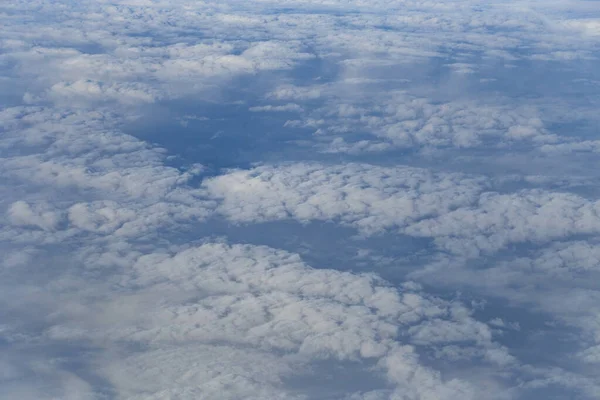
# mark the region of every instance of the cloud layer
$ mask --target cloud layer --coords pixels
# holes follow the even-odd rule
[[[514,2],[354,0],[161,1],[157,0],[9,1],[0,4],[0,307],[0,397],[26,399],[387,399],[402,400],[596,398],[600,396],[600,322],[599,295],[600,185],[597,165],[599,13],[590,2]]]

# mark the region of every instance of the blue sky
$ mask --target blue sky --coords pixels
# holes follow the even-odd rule
[[[600,4],[596,1],[492,1],[301,0],[219,1],[149,0],[7,1],[0,4],[0,279],[0,398],[85,400],[140,399],[264,399],[421,400],[596,399],[600,397],[600,151],[598,108],[600,104]]]

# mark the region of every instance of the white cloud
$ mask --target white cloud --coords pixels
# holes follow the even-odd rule
[[[414,398],[425,393],[441,398],[453,398],[458,391],[474,396],[474,389],[456,380],[444,382],[437,372],[420,365],[412,347],[397,347],[394,340],[398,324],[416,324],[422,318],[437,317],[434,325],[449,333],[448,340],[469,339],[497,351],[490,337],[459,326],[470,321],[468,316],[446,325],[439,318],[456,318],[443,309],[448,305],[410,293],[399,298],[395,290],[377,285],[373,279],[330,271],[313,271],[302,265],[296,257],[263,248],[235,247],[208,245],[172,256],[156,254],[120,257],[116,254],[89,254],[89,243],[80,247],[86,268],[93,268],[93,264],[134,266],[134,273],[115,278],[130,289],[120,295],[101,285],[92,296],[95,300],[89,305],[76,288],[90,287],[82,282],[58,282],[54,288],[61,303],[43,301],[52,311],[54,322],[45,335],[49,343],[71,340],[89,340],[95,343],[129,341],[152,347],[142,355],[129,355],[101,360],[107,378],[124,397],[190,398],[202,393],[220,393],[226,386],[232,399],[244,394],[249,397],[284,396],[279,376],[294,368],[272,355],[275,350],[297,353],[304,361],[332,357],[338,359],[380,359],[391,381]],[[48,158],[41,167],[29,156],[12,158],[5,163],[7,176],[47,187],[64,187],[110,189],[118,201],[77,202],[63,211],[67,224],[66,229],[72,233],[90,232],[115,242],[128,224],[146,224],[163,207],[171,207],[174,188],[186,181],[175,170],[160,166],[160,154],[125,136],[108,133],[103,136],[97,130],[71,132],[62,128],[81,120],[75,114],[53,120],[44,112],[23,110],[14,123],[15,137],[8,139],[10,143],[50,143],[49,151],[36,157]],[[59,211],[34,208],[23,201],[10,206],[9,219],[15,226],[36,225],[47,230],[56,229]],[[268,362],[278,374],[265,374],[264,367],[251,369],[240,364],[243,357],[249,357],[248,365]],[[146,186],[143,191],[134,190],[122,172],[125,167],[137,172],[131,184]],[[427,338],[421,331],[413,336],[417,345],[441,341]],[[241,374],[210,378],[217,370],[229,371],[238,367]],[[129,229],[132,238],[138,238],[148,229]],[[206,368],[206,357],[220,360],[218,365]],[[250,345],[259,350],[238,352],[238,345]],[[65,286],[75,289],[76,295],[62,295]],[[94,152],[93,142],[102,140],[101,152]],[[16,135],[23,123],[30,125],[23,135]],[[113,176],[114,186],[106,186],[106,175]],[[157,224],[162,227],[175,216],[170,215]],[[183,379],[168,379],[180,375],[181,370],[187,371]],[[105,173],[89,173],[90,165]],[[210,345],[217,341],[228,341],[229,345]],[[167,299],[159,307],[153,299]],[[189,361],[180,354],[195,354]],[[54,233],[59,244],[65,237]],[[227,364],[227,354],[236,354]],[[208,386],[196,386],[199,379]],[[283,263],[277,270],[271,265]],[[57,373],[68,377],[69,371]],[[416,369],[416,375],[406,373]]]
[[[152,233],[158,226],[171,226],[205,219],[211,212],[213,205],[201,198],[201,193],[186,186],[187,182],[203,169],[198,165],[184,172],[164,165],[164,151],[110,128],[111,114],[98,111],[61,111],[30,107],[20,107],[4,110],[5,132],[0,143],[10,156],[0,159],[1,175],[6,182],[3,188],[6,229],[12,229],[2,235],[13,240],[20,238],[26,242],[47,241],[54,243],[85,232],[131,237]],[[14,182],[33,188],[22,192],[7,189]],[[33,232],[29,227],[35,226],[47,232],[53,232],[61,224],[68,229],[53,233]],[[10,155],[16,147],[21,151]],[[56,198],[50,203],[47,198]]]
[[[231,398],[298,397],[319,390],[318,380],[312,385],[305,383],[302,390],[288,386],[294,379],[309,376],[323,361],[344,368],[347,362],[376,381],[381,373],[395,389],[395,395],[411,400],[431,396],[438,399],[476,398],[488,388],[477,379],[449,378],[421,362],[419,352],[432,344],[475,348],[474,361],[501,370],[514,363],[505,348],[495,343],[486,325],[473,319],[469,310],[459,303],[444,301],[423,293],[413,283],[396,290],[374,276],[310,268],[296,255],[266,247],[209,243],[181,250],[140,253],[136,247],[125,246],[126,257],[106,258],[105,252],[117,249],[95,248],[89,241],[87,247],[76,251],[71,258],[84,264],[86,270],[116,268],[117,274],[84,281],[71,275],[56,276],[46,283],[47,296],[30,292],[25,300],[29,306],[41,303],[51,311],[44,332],[36,340],[44,346],[57,346],[64,343],[83,342],[105,353],[93,360],[94,370],[107,380],[120,397],[133,398]],[[333,385],[340,394],[350,394],[343,380]],[[491,355],[504,354],[504,362]],[[489,398],[502,398],[499,391]]]
[[[90,385],[74,373],[57,370],[56,365],[61,360],[53,360],[49,362],[45,360],[28,359],[28,355],[21,354],[21,357],[10,357],[0,360],[0,383],[3,395],[8,395],[12,398],[17,398],[25,400],[48,399],[83,400],[92,400],[98,398]],[[32,381],[31,376],[36,376],[36,381]]]
[[[600,363],[600,345],[595,345],[582,351],[579,355],[585,362],[592,363]]]
[[[68,363],[57,365],[56,372],[43,378],[59,394],[62,387],[83,398],[107,389],[127,398],[196,398],[201,392],[208,399],[227,389],[226,397],[292,397],[299,390],[288,387],[289,380],[308,374],[323,361],[339,365],[350,362],[375,381],[385,378],[382,389],[392,388],[389,396],[449,398],[476,398],[483,387],[479,378],[448,377],[419,360],[429,345],[475,347],[469,359],[497,371],[507,369],[515,362],[504,348],[496,343],[486,325],[475,320],[463,305],[426,295],[414,284],[398,291],[376,277],[307,267],[296,255],[264,247],[217,244],[174,246],[167,231],[208,217],[215,202],[203,199],[207,189],[196,190],[187,185],[189,175],[163,165],[163,152],[101,124],[106,114],[80,111],[55,114],[44,108],[19,108],[6,111],[4,147],[30,150],[24,154],[14,154],[2,160],[5,179],[26,183],[38,190],[11,195],[31,199],[9,202],[1,237],[15,248],[40,248],[26,257],[12,258],[4,264],[16,272],[27,269],[52,271],[52,276],[39,285],[18,280],[0,296],[1,304],[9,304],[15,293],[21,293],[21,303],[10,308],[39,324],[37,331],[9,325],[12,330],[29,332],[30,340],[11,333],[12,340],[32,352],[33,365],[53,363],[54,358],[29,347],[32,339],[45,349],[79,342],[105,354],[88,360],[106,387],[73,375]],[[358,165],[337,169],[339,184],[362,185],[368,192],[365,201],[398,183],[411,192],[406,200],[441,189],[463,198],[448,201],[448,207],[468,200],[482,183],[459,175],[440,177],[423,170],[407,168],[385,169]],[[301,179],[306,171],[314,173],[314,183],[327,183],[332,176],[320,175],[320,166],[304,165],[291,180]],[[439,206],[433,193],[428,207],[422,202],[414,208],[427,215]],[[47,317],[40,319],[21,308],[42,310]],[[356,391],[338,383],[336,390],[345,395]],[[363,214],[365,228],[371,226],[368,207]],[[33,369],[26,367],[23,379],[33,380]],[[54,195],[61,200],[43,204],[40,200]],[[457,191],[453,180],[462,179],[462,189]],[[366,208],[358,197],[355,207]],[[19,388],[8,388],[12,394],[21,393]],[[403,218],[415,218],[409,212]]]
[[[104,368],[105,372],[122,398],[133,399],[237,399],[241,398],[254,399],[303,399],[301,395],[295,395],[284,390],[282,380],[294,374],[294,363],[267,353],[250,349],[240,350],[233,346],[193,344],[185,347],[178,346],[172,347],[166,346],[128,357]]]
[[[600,19],[574,19],[561,22],[568,29],[572,29],[583,34],[584,36],[593,37],[600,35]]]
[[[337,220],[357,227],[365,232],[376,232],[388,228],[403,227],[423,218],[445,213],[454,208],[471,204],[476,201],[484,183],[481,179],[467,177],[459,174],[434,174],[422,169],[405,167],[386,168],[357,164],[348,164],[341,166],[326,166],[318,164],[291,164],[279,167],[265,166],[246,171],[235,171],[205,181],[204,185],[212,196],[224,199],[218,210],[234,221],[245,222],[274,220],[290,218],[305,222],[313,220]]]
[[[598,21],[592,7],[581,2],[523,1],[483,5],[475,1],[305,0],[218,1],[113,0],[46,3],[37,0],[3,2],[0,13],[0,86],[4,107],[0,112],[0,315],[4,324],[0,327],[0,393],[16,399],[96,399],[104,397],[151,399],[245,398],[480,399],[535,398],[535,390],[558,386],[574,396],[598,397],[597,361],[600,336],[597,239],[600,225],[594,168],[575,178],[566,164],[558,176],[507,177],[495,169],[498,154],[535,161],[534,157],[556,155],[575,164],[575,152],[597,153],[599,145],[587,131],[562,132],[560,125],[585,118],[594,123],[593,88],[563,90],[562,73],[576,84],[595,81]],[[215,172],[194,163],[196,143],[189,139],[190,166],[177,168],[166,165],[176,155],[122,132],[125,124],[158,110],[193,132],[197,118],[216,131],[237,119],[196,109],[200,99],[216,107],[230,93],[229,104],[243,105],[243,112],[298,112],[283,128],[306,128],[306,138],[280,136],[268,150],[276,159],[309,161],[228,171],[198,184],[200,175]],[[341,272],[355,267],[334,261],[342,249],[330,249],[327,258],[307,252],[312,264],[334,269],[312,269],[294,253],[256,245],[230,245],[203,236],[216,232],[233,232],[240,242],[256,243],[278,234],[250,224],[283,220],[336,222],[356,229],[361,267],[380,270],[384,259],[395,287],[372,275]],[[529,321],[461,303],[457,290],[505,301],[527,315],[543,315],[557,328],[535,348],[558,352],[526,364],[519,340],[533,338]],[[271,138],[242,117],[243,144],[232,134],[231,153]],[[405,254],[397,254],[395,245],[411,242],[416,237],[410,260],[411,278],[444,290],[437,297],[404,277]],[[550,84],[533,79],[544,61],[560,61]],[[473,174],[472,157],[484,157],[496,180]],[[392,245],[379,253],[370,235],[384,232]],[[561,345],[573,335],[579,343],[565,363]],[[510,74],[532,81],[521,93]],[[366,158],[392,167],[345,163]],[[297,153],[275,147],[283,143],[304,145]],[[222,218],[251,228],[221,227]],[[164,137],[171,141],[179,131],[165,128]],[[337,164],[313,163],[314,159],[336,160]],[[298,246],[291,237],[285,246]]]
[[[49,91],[49,95],[55,102],[67,102],[72,105],[75,99],[78,102],[97,102],[114,101],[126,104],[147,103],[151,103],[157,100],[157,94],[154,94],[152,89],[141,85],[105,85],[101,83],[88,80],[80,80],[73,82],[64,82],[58,83],[52,86]]]
[[[289,103],[287,104],[278,106],[274,105],[258,106],[251,107],[248,109],[252,112],[304,112],[303,108],[297,104],[293,103]]]
[[[597,346],[600,341],[600,324],[598,318],[598,302],[600,291],[596,282],[600,272],[600,255],[597,244],[598,237],[590,239],[555,243],[528,251],[524,256],[506,256],[505,260],[478,260],[474,263],[463,260],[444,257],[424,270],[416,271],[412,274],[415,279],[423,279],[431,284],[455,288],[459,286],[505,300],[515,307],[521,307],[553,324],[540,330],[550,336],[558,325],[561,329],[568,329],[574,333],[563,340],[577,350],[570,351],[569,362],[596,363]],[[505,329],[509,328],[524,331],[523,324],[508,323],[501,319],[493,319],[488,324]],[[590,389],[593,393],[597,393],[598,384],[593,379],[585,385],[591,385]],[[592,379],[593,373],[587,375]],[[555,377],[558,381],[563,378]]]
[[[44,230],[53,230],[59,222],[61,218],[59,214],[51,210],[47,205],[41,204],[32,206],[24,201],[16,201],[8,208],[8,219],[14,224],[20,226],[31,226],[40,228]]]
[[[312,128],[320,137],[331,138],[331,143],[324,151],[355,153],[374,151],[383,151],[395,148],[445,148],[452,147],[461,149],[478,148],[492,149],[509,147],[523,142],[540,145],[569,141],[548,132],[534,107],[515,107],[507,101],[488,104],[466,100],[438,103],[400,91],[388,90],[383,94],[367,87],[366,92],[357,93],[349,88],[349,84],[344,81],[335,85],[295,88],[285,85],[275,90],[269,97],[302,99],[305,93],[313,93],[324,99],[324,105],[308,112],[304,118],[290,122],[285,126]],[[351,136],[365,133],[373,137],[369,140],[361,139],[357,141]]]
[[[341,166],[328,166],[316,164],[291,164],[280,166],[265,166],[246,171],[236,171],[205,181],[204,185],[212,196],[222,200],[218,211],[233,221],[246,222],[293,219],[305,222],[315,220],[334,220],[356,227],[364,233],[374,233],[391,228],[413,236],[434,238],[439,247],[454,253],[474,257],[482,253],[495,252],[511,243],[528,242],[539,243],[580,234],[600,234],[599,203],[572,194],[537,190],[506,194],[490,191],[485,179],[457,174],[435,174],[416,168],[384,168],[365,165],[349,164]]]
[[[599,202],[587,200],[573,194],[538,191],[524,191],[517,194],[505,195],[494,193],[483,193],[480,198],[477,207],[457,209],[439,217],[418,222],[407,229],[407,233],[419,236],[433,237],[446,249],[453,252],[467,254],[477,254],[481,252],[495,251],[511,243],[526,242],[541,243],[556,239],[585,234],[600,234]]]

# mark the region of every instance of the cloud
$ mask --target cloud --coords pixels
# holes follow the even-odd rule
[[[198,395],[212,398],[227,388],[224,394],[228,398],[273,396],[277,398],[306,395],[320,387],[305,384],[301,390],[289,385],[296,379],[312,375],[323,361],[338,366],[352,365],[375,382],[385,377],[397,395],[413,400],[427,396],[446,400],[459,395],[475,399],[483,388],[479,379],[447,378],[434,369],[423,364],[419,352],[432,344],[479,349],[471,356],[492,368],[503,369],[515,362],[503,347],[495,343],[487,325],[473,319],[471,311],[456,301],[445,301],[423,293],[418,285],[408,283],[398,291],[373,275],[358,275],[331,270],[309,268],[297,255],[262,246],[207,243],[181,250],[140,253],[135,247],[125,246],[125,264],[107,257],[110,248],[95,248],[89,241],[85,248],[77,250],[71,257],[84,264],[86,270],[117,268],[109,277],[85,278],[86,285],[74,274],[59,274],[46,283],[47,296],[30,293],[24,300],[30,306],[43,302],[51,312],[42,333],[35,340],[47,348],[74,343],[85,343],[104,352],[92,360],[94,368],[119,396],[130,398],[191,398]],[[342,380],[333,387],[339,394],[351,394]],[[495,353],[505,354],[503,360],[492,357]],[[500,391],[489,398],[502,398]],[[109,389],[93,387],[94,391]]]
[[[293,374],[294,363],[287,362],[274,355],[249,349],[243,350],[228,346],[208,345],[197,344],[184,347],[179,346],[158,348],[139,354],[133,354],[125,359],[105,367],[105,372],[114,384],[122,397],[130,399],[209,399],[213,398],[234,399],[242,398],[255,399],[302,399],[302,396],[286,392],[283,388],[283,380]]]
[[[294,103],[289,103],[284,105],[278,106],[271,105],[251,107],[248,109],[252,112],[303,112],[303,108]]]
[[[544,337],[555,335],[558,329],[572,333],[564,336],[564,343],[570,347],[568,362],[577,363],[585,371],[587,363],[596,364],[597,347],[600,341],[597,304],[600,293],[596,282],[600,269],[600,255],[597,249],[598,236],[584,240],[577,240],[558,242],[532,249],[524,250],[521,256],[505,254],[501,260],[490,259],[473,262],[441,256],[438,261],[433,263],[424,269],[411,274],[413,279],[423,279],[431,284],[456,288],[460,286],[476,292],[484,293],[507,302],[514,307],[527,310],[538,318],[547,321],[547,326],[536,326],[534,335],[542,341]],[[598,393],[598,387],[593,378],[593,372],[576,379],[589,378],[590,393]],[[494,319],[488,324],[505,329],[508,325],[501,319]],[[532,322],[523,319],[521,323],[516,325],[520,332],[527,331],[525,327]],[[556,364],[561,364],[562,360],[556,360]],[[555,377],[558,381],[563,378]]]
[[[314,375],[322,363],[356,368],[390,397],[476,398],[493,375],[473,379],[446,375],[424,362],[430,346],[453,347],[477,364],[487,365],[491,370],[506,370],[517,362],[492,336],[487,325],[472,318],[471,311],[459,302],[435,298],[409,282],[399,291],[376,277],[308,267],[297,255],[266,247],[215,243],[177,245],[169,232],[182,230],[187,223],[206,220],[215,208],[215,201],[206,197],[207,188],[195,189],[188,184],[192,174],[164,165],[164,152],[102,124],[108,116],[101,112],[73,111],[58,113],[43,108],[25,107],[6,110],[4,145],[10,155],[2,160],[4,178],[37,189],[7,195],[2,240],[15,250],[2,264],[15,274],[0,299],[11,313],[26,316],[22,325],[10,321],[4,334],[11,343],[10,357],[20,348],[32,356],[21,368],[23,379],[52,387],[49,393],[30,392],[32,397],[47,398],[66,392],[87,399],[110,391],[126,398],[189,398],[204,394],[208,399],[228,388],[226,396],[256,398],[301,396],[320,389],[318,381],[300,391],[289,382]],[[439,177],[424,170],[407,168],[389,169],[356,165],[338,170],[339,180],[363,185],[372,195],[396,182],[413,191],[412,197],[437,185],[456,193],[451,180],[459,177]],[[463,199],[468,199],[479,183],[465,178]],[[329,175],[318,177],[320,166],[305,165],[304,170],[315,172],[314,182],[329,181]],[[332,389],[343,395],[362,391],[336,383]],[[74,345],[90,350],[84,358],[73,357]],[[56,365],[54,373],[39,373],[36,365]],[[37,279],[29,284],[18,277],[30,270]],[[23,386],[5,386],[11,395],[22,394]],[[49,351],[53,348],[64,349],[63,361]],[[424,214],[433,212],[432,206],[418,205]],[[10,302],[18,292],[22,301],[18,305]],[[76,373],[70,365],[74,362],[80,365]],[[441,350],[436,360],[447,358]],[[368,228],[369,213],[363,215]],[[29,151],[11,153],[17,148]],[[54,197],[59,201],[42,201]]]
[[[386,168],[356,164],[346,164],[342,166],[328,166],[317,164],[290,164],[279,166],[264,166],[246,171],[235,171],[205,181],[204,185],[211,195],[222,201],[217,210],[232,221],[243,222],[294,219],[303,222],[314,220],[337,221],[352,226],[367,234],[390,230],[395,230],[412,236],[432,238],[444,250],[471,257],[497,251],[511,243],[528,242],[540,243],[575,235],[600,233],[599,203],[572,194],[539,190],[526,190],[513,194],[502,194],[490,190],[490,183],[483,178],[456,174],[435,174],[416,168]]]
[[[509,195],[503,195],[496,193],[482,193],[477,208],[471,209],[467,208],[454,210],[437,218],[421,221],[408,228],[407,233],[415,235],[433,237],[447,250],[459,253],[464,252],[495,251],[511,243],[526,242],[541,243],[575,235],[598,234],[600,226],[598,211],[600,203],[567,193],[554,193],[535,190]]]
[[[56,213],[48,209],[47,205],[41,204],[33,206],[23,201],[17,201],[11,205],[7,212],[9,220],[15,225],[22,226],[38,227],[44,230],[53,230],[59,222],[60,216]]]
[[[513,399],[555,396],[599,398],[598,242],[600,224],[596,172],[586,158],[599,151],[594,137],[598,18],[588,3],[523,1],[483,5],[473,1],[308,0],[199,2],[134,0],[59,2],[4,1],[0,19],[0,259],[0,395],[26,399],[242,399]],[[370,273],[356,273],[357,269],[384,273],[390,282]],[[348,230],[359,232],[338,249]]]
[[[314,55],[302,51],[302,43],[283,37],[279,39],[250,37],[246,40],[230,40],[230,34],[215,33],[215,41],[196,43],[181,33],[180,29],[197,29],[198,25],[216,26],[224,21],[232,22],[245,16],[215,12],[215,7],[210,4],[196,5],[197,13],[189,13],[182,4],[171,4],[167,13],[160,13],[150,4],[128,5],[117,3],[110,7],[87,2],[68,6],[55,13],[46,12],[49,24],[40,23],[36,30],[27,30],[13,18],[4,18],[7,28],[4,36],[2,62],[8,66],[7,72],[15,79],[19,79],[25,86],[19,88],[26,101],[32,104],[51,102],[73,107],[92,106],[109,103],[132,107],[167,99],[175,99],[192,94],[203,94],[237,76],[269,71],[290,69],[297,63],[312,59]],[[35,3],[11,6],[24,12],[36,12],[42,16],[46,11],[35,10]],[[155,37],[143,36],[147,29],[154,29]],[[169,33],[173,28],[179,33],[177,38]],[[64,19],[71,19],[77,23],[65,24]],[[41,63],[45,66],[41,69],[37,67]]]
[[[56,243],[66,238],[92,232],[128,237],[150,234],[159,226],[175,226],[198,220],[205,220],[214,206],[201,197],[201,193],[186,186],[187,182],[203,170],[201,166],[193,165],[185,171],[164,165],[164,151],[116,130],[109,126],[111,114],[98,111],[66,111],[61,113],[48,109],[32,107],[20,107],[4,110],[5,131],[0,145],[5,147],[7,156],[0,160],[4,182],[3,214],[6,220],[7,236],[33,242],[38,240]],[[17,181],[25,190],[9,190]],[[31,227],[41,228],[33,232]],[[48,198],[57,199],[49,203]]]
[[[574,30],[583,34],[584,36],[593,37],[600,35],[600,20],[591,18],[589,19],[575,19],[563,21],[563,25],[565,28]]]
[[[151,103],[157,100],[158,95],[153,93],[151,88],[146,88],[140,85],[105,85],[101,83],[88,80],[78,80],[78,81],[67,83],[63,82],[55,84],[50,88],[49,95],[56,102],[63,102],[68,101],[70,104],[74,100],[93,103],[97,101],[103,102],[108,101],[114,101],[126,104],[147,103]]]
[[[89,384],[73,373],[57,370],[55,363],[44,360],[32,360],[28,354],[21,354],[21,357],[6,357],[0,361],[0,382],[2,389],[0,393],[25,400],[46,399],[84,400],[97,398]],[[37,377],[35,382],[31,379],[32,375]]]
[[[406,226],[419,219],[475,202],[484,182],[475,178],[464,177],[459,174],[434,174],[426,170],[406,167],[388,168],[357,164],[348,164],[340,166],[326,166],[318,164],[291,164],[280,166],[264,166],[246,171],[233,171],[227,174],[206,180],[204,184],[210,195],[223,199],[218,210],[232,220],[241,222],[264,221],[290,218],[305,222],[312,220],[339,220],[344,223],[355,226],[365,232],[375,232],[396,226]]]
[[[582,351],[579,355],[583,360],[589,363],[599,363],[600,361],[600,345],[596,345],[596,346],[591,347]]]
[[[466,100],[440,103],[410,95],[403,91],[387,91],[385,95],[366,87],[360,96],[346,94],[348,83],[342,82],[336,86],[299,88],[302,92],[309,93],[311,89],[324,98],[324,105],[309,112],[304,118],[287,122],[286,126],[308,128],[321,138],[329,139],[330,143],[323,151],[357,153],[364,151],[399,149],[453,148],[464,149],[482,148],[491,149],[509,148],[520,144],[552,146],[555,142],[569,142],[570,140],[548,132],[535,109],[531,107],[516,107],[507,103],[485,104]],[[299,98],[291,88],[284,86],[274,92],[281,98]],[[373,138],[363,140],[365,133]]]

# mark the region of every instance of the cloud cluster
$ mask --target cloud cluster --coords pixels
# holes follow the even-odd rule
[[[84,343],[106,354],[89,360],[118,395],[125,398],[213,398],[219,393],[226,398],[302,397],[320,389],[318,385],[294,389],[293,380],[311,376],[321,363],[339,364],[341,368],[357,368],[376,382],[393,398],[479,398],[483,378],[445,377],[421,361],[419,354],[433,346],[439,349],[437,357],[445,358],[446,349],[502,371],[516,362],[501,345],[495,344],[490,326],[474,319],[468,309],[456,301],[444,301],[423,293],[417,284],[408,283],[400,290],[388,286],[376,277],[307,267],[296,255],[261,246],[209,243],[180,250],[141,253],[134,247],[121,247],[125,255],[109,257],[116,249],[94,246],[88,241],[87,248],[76,251],[72,258],[82,263],[69,273],[58,274],[44,285],[46,294],[30,293],[23,298],[28,307],[37,306],[52,310],[42,331],[29,341],[15,336],[12,341],[28,350],[33,339],[47,348],[63,346],[67,343]],[[106,270],[110,267],[118,269],[107,276],[81,276],[82,271]],[[349,394],[344,383],[329,387],[341,396]],[[488,398],[503,398],[500,391]],[[49,377],[67,385],[67,380]],[[142,352],[127,349],[140,348]]]
[[[340,89],[329,87],[322,89],[326,96],[325,107],[317,109],[303,120],[291,120],[285,125],[312,129],[316,135],[334,137],[324,151],[329,152],[359,153],[365,150],[362,143],[367,143],[371,146],[378,145],[382,151],[392,148],[442,148],[453,147],[465,149],[474,148],[484,148],[489,149],[506,147],[524,142],[541,145],[555,142],[560,139],[555,135],[548,133],[534,109],[517,108],[513,105],[492,104],[485,105],[472,101],[458,101],[435,103],[427,99],[409,95],[403,91],[387,93],[387,98],[379,94],[372,96],[362,95],[350,103],[347,96],[339,97]],[[363,134],[374,136],[372,140],[357,140],[352,137]],[[285,87],[274,92],[281,98],[285,92]],[[294,98],[296,92],[287,89],[290,98]],[[344,138],[349,136],[349,142]]]
[[[421,85],[418,90],[411,89],[415,84],[411,79],[367,78],[368,74],[354,74],[346,71],[338,81],[325,83],[313,82],[301,86],[283,83],[264,96],[272,108],[273,99],[283,103],[296,102],[306,111],[296,116],[290,116],[283,127],[301,129],[313,137],[315,145],[322,153],[361,155],[375,152],[397,154],[409,151],[426,155],[432,153],[470,156],[483,152],[486,156],[497,157],[505,153],[527,154],[531,157],[544,157],[581,152],[594,153],[598,151],[598,143],[586,133],[578,134],[577,130],[556,128],[562,125],[595,124],[596,118],[593,114],[593,101],[577,105],[577,113],[573,113],[567,104],[559,98],[560,94],[534,101],[498,96],[481,96],[482,87],[447,96],[445,87]]]
[[[8,1],[0,4],[0,330],[0,397],[27,399],[380,399],[411,400],[544,398],[556,389],[567,398],[600,397],[599,251],[600,219],[596,171],[588,166],[582,176],[569,175],[580,153],[598,154],[598,140],[579,126],[596,126],[598,12],[585,1],[558,2],[524,1],[484,4],[474,1],[317,0],[189,1],[142,0]],[[388,282],[373,274],[360,274],[335,258],[342,250],[330,249],[324,261],[256,243],[273,235],[262,223],[285,220],[329,223],[332,235],[349,226],[361,234],[353,238],[365,271],[406,261],[406,254],[379,253],[373,243],[384,236],[392,244],[416,237],[410,273]],[[253,152],[255,144],[276,137],[269,151],[287,164],[266,161],[218,172],[193,151],[205,137],[181,135],[182,129],[217,140],[222,133],[228,151]],[[494,170],[498,159],[561,157],[561,176],[526,176]],[[146,132],[125,133],[154,123],[167,150],[145,141]],[[472,168],[474,157],[484,157],[494,178]],[[191,150],[182,161],[169,141],[182,140]],[[211,235],[235,233],[236,240]]]
[[[538,190],[525,190],[517,193],[503,194],[492,190],[491,183],[484,178],[458,174],[444,173],[435,174],[418,168],[388,168],[357,164],[345,164],[341,166],[328,166],[320,164],[289,164],[278,166],[264,166],[249,170],[240,170],[206,180],[204,186],[211,195],[222,200],[217,210],[232,220],[242,222],[258,222],[272,220],[293,219],[304,222],[313,220],[336,221],[352,226],[367,234],[390,229],[414,236],[432,238],[444,250],[471,257],[494,252],[512,243],[528,242],[541,243],[571,235],[600,234],[600,203],[573,194]]]
[[[517,306],[548,316],[564,329],[577,329],[579,334],[569,339],[564,338],[573,348],[569,357],[580,362],[593,364],[597,362],[597,350],[600,339],[598,299],[600,295],[600,288],[596,283],[600,270],[600,255],[598,249],[598,236],[593,239],[558,242],[530,251],[521,256],[512,255],[503,260],[480,260],[470,263],[463,260],[443,257],[422,270],[415,272],[413,278],[418,279],[417,276],[437,285],[456,287],[460,286],[487,293]],[[552,333],[552,326],[548,326],[542,331],[546,336]]]
[[[5,187],[19,183],[20,190],[6,190],[3,203],[25,198],[29,201],[46,201],[50,195],[60,199],[49,207],[65,210],[67,206],[74,206],[67,213],[76,220],[91,218],[91,214],[98,214],[98,210],[130,206],[135,213],[149,206],[166,213],[188,212],[187,219],[195,213],[202,214],[203,204],[192,189],[182,192],[181,188],[192,177],[202,171],[201,165],[193,165],[185,171],[166,166],[164,151],[117,130],[111,113],[100,111],[78,111],[32,107],[15,107],[2,110],[3,134],[0,144],[6,156],[0,160]],[[12,205],[10,215],[17,219],[24,220],[39,216],[42,224],[48,228],[60,222],[48,216],[47,212],[36,211],[20,202]],[[77,200],[100,200],[92,206],[76,205]],[[115,213],[104,211],[104,219],[115,218]],[[60,195],[70,191],[70,196]]]
[[[6,73],[27,86],[18,88],[27,103],[36,104],[48,101],[70,107],[91,107],[117,103],[125,107],[206,92],[237,76],[290,68],[300,61],[311,59],[314,55],[303,52],[301,42],[270,37],[231,40],[216,32],[215,40],[197,42],[203,31],[210,36],[210,27],[225,23],[236,24],[236,16],[219,12],[219,5],[197,4],[196,9],[190,12],[183,3],[173,4],[163,13],[159,4],[146,3],[130,4],[117,2],[109,6],[102,3],[87,1],[58,8],[54,10],[43,8],[44,1],[28,3],[11,3],[12,12],[35,13],[46,18],[49,22],[32,31],[7,14],[3,19],[2,63],[8,67]],[[182,35],[181,29],[198,31]],[[147,36],[148,30],[154,30],[156,36]],[[44,69],[37,68],[42,62]]]
[[[10,322],[2,329],[3,340],[10,344],[2,386],[11,396],[97,398],[108,392],[124,398],[214,398],[218,393],[229,398],[301,398],[323,390],[318,382],[301,390],[293,384],[295,379],[311,379],[322,364],[353,369],[374,383],[362,389],[328,384],[327,389],[339,394],[409,398],[477,398],[487,384],[501,385],[492,372],[472,378],[444,374],[421,360],[467,359],[493,370],[506,371],[516,362],[506,349],[495,342],[490,326],[473,318],[470,310],[457,301],[445,301],[422,292],[418,285],[407,283],[400,291],[372,276],[309,268],[296,255],[264,247],[215,243],[177,246],[171,230],[182,231],[187,223],[205,220],[215,208],[215,201],[206,197],[207,188],[193,189],[188,183],[195,170],[184,172],[166,165],[163,151],[116,130],[102,111],[62,111],[31,107],[5,109],[2,166],[4,181],[2,242],[9,247],[2,265],[7,277],[0,300],[11,315],[21,315],[20,323]],[[424,171],[400,168],[363,179],[363,185],[375,195],[387,185],[376,184],[382,179],[426,192],[431,180],[446,188],[448,197],[457,192],[452,178],[442,179]],[[85,349],[81,358],[69,355],[76,347]],[[24,273],[36,277],[32,283],[21,279]],[[16,350],[28,356],[20,362],[16,358]],[[349,173],[341,168],[340,180],[348,179]],[[467,194],[477,183],[464,183]],[[11,193],[8,188],[16,182],[21,186]],[[355,174],[368,167],[355,166]],[[500,388],[492,398],[502,398]],[[20,304],[10,301],[18,294]]]

